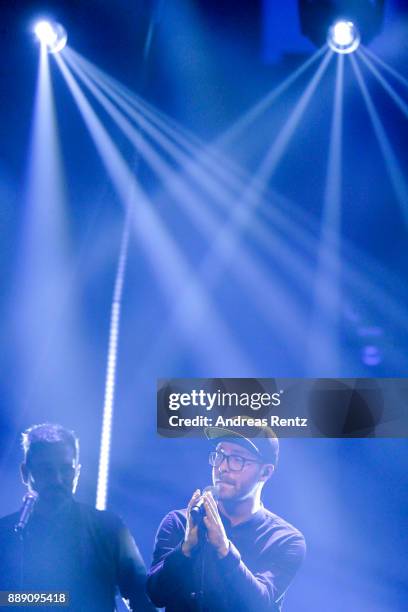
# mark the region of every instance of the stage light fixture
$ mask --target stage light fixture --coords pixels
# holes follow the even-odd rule
[[[350,53],[358,47],[360,41],[366,45],[381,31],[384,18],[384,0],[298,0],[298,4],[301,32],[320,48],[326,41],[331,49],[339,53]]]
[[[41,44],[45,46],[50,53],[58,53],[64,48],[67,42],[67,33],[64,27],[60,24],[56,22],[42,20],[36,23],[34,27],[34,32]]]
[[[359,31],[356,25],[352,21],[340,20],[334,23],[329,29],[327,38],[327,42],[330,48],[337,53],[344,54],[348,54],[353,52],[358,48],[361,39]]]

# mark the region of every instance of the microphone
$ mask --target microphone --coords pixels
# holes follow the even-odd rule
[[[197,502],[192,507],[190,511],[190,515],[192,519],[194,525],[203,525],[203,519],[205,516],[204,499],[202,495]],[[208,486],[203,490],[203,494],[206,492],[210,492],[216,501],[218,498],[218,488],[214,486]]]
[[[35,504],[38,499],[38,494],[34,491],[30,491],[23,497],[23,504],[20,513],[19,522],[14,526],[14,531],[21,536],[23,532],[26,527],[34,508]]]

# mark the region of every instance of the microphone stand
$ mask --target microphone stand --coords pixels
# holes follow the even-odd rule
[[[25,496],[23,502],[23,507],[20,513],[19,519],[14,528],[14,532],[19,540],[19,578],[18,582],[20,591],[24,590],[24,574],[25,546],[26,543],[25,536],[27,530],[27,526],[32,514],[34,506],[38,498],[37,494],[33,492],[28,492]]]
[[[200,557],[199,576],[199,589],[197,595],[198,604],[198,608],[199,612],[203,612],[204,608],[205,583],[206,561],[208,546],[205,526],[201,517],[201,519],[198,525],[198,529],[200,546],[199,553]]]
[[[19,590],[22,591],[24,590],[24,569],[25,549],[25,539],[24,535],[26,530],[22,530],[18,532],[19,546]]]

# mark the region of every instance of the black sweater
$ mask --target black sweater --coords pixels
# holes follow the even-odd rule
[[[173,511],[164,518],[157,533],[153,562],[148,577],[148,593],[154,603],[170,612],[206,611],[217,612],[276,612],[281,610],[285,592],[302,562],[305,552],[305,543],[303,535],[291,525],[263,507],[246,522],[233,526],[226,517],[221,515],[226,532],[231,544],[229,552],[226,557],[219,559],[213,549],[206,542],[190,559],[182,553],[181,546],[185,536],[186,510]]]

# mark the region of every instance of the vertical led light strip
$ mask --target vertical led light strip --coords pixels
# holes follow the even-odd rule
[[[129,238],[130,215],[127,211],[124,231],[122,237],[121,247],[116,277],[111,313],[107,363],[102,428],[100,448],[99,464],[97,485],[96,506],[97,510],[105,510],[107,503],[107,497],[109,477],[110,457],[110,453],[112,434],[115,393],[117,358],[120,323],[120,315],[124,280],[127,258]]]
[[[101,510],[106,510],[109,476],[110,456],[113,422],[118,344],[120,324],[120,316],[125,272],[127,260],[131,218],[130,210],[132,198],[128,202],[122,238],[120,253],[115,283],[113,301],[111,311],[107,366],[105,386],[104,406],[101,439],[99,463],[96,502],[96,509]],[[159,20],[164,0],[158,0],[153,11],[146,40],[143,57],[143,66],[146,66],[153,35],[153,31]]]

